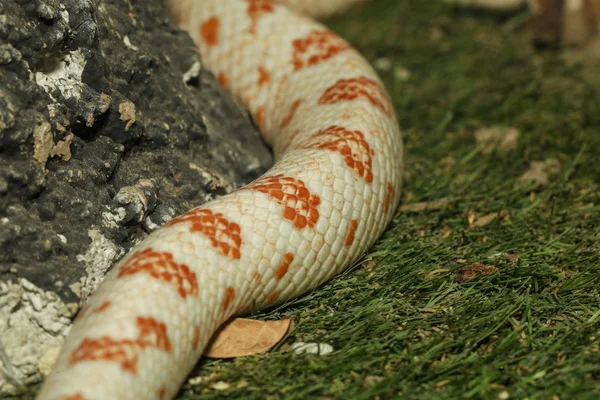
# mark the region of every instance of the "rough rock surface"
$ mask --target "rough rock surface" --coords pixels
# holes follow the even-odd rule
[[[133,2],[117,0],[3,0],[0,4],[0,394],[19,392],[20,386],[41,380],[40,370],[62,340],[81,299],[94,289],[109,267],[141,238],[179,213],[225,193],[258,176],[272,163],[272,157],[246,114],[223,93],[213,76],[206,72],[190,38],[170,24],[160,0]]]

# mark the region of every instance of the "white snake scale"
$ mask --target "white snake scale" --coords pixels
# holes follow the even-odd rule
[[[200,357],[213,332],[232,315],[270,306],[300,295],[334,276],[352,263],[382,234],[398,203],[402,172],[402,141],[392,105],[375,72],[363,58],[342,39],[308,17],[297,14],[269,0],[170,1],[169,10],[181,27],[188,31],[198,45],[206,67],[250,110],[268,143],[273,147],[277,161],[274,167],[251,184],[175,218],[140,242],[109,274],[77,318],[52,373],[47,378],[37,399],[66,400],[117,399],[171,399]],[[296,0],[287,3],[302,5],[314,15],[325,15],[350,1]]]

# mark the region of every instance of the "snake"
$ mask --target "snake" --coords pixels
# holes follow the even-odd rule
[[[248,110],[276,158],[273,167],[250,184],[177,216],[136,244],[112,269],[83,306],[73,324],[51,373],[46,378],[36,398],[42,400],[142,399],[173,399],[219,327],[232,317],[280,304],[314,289],[358,260],[385,230],[399,204],[403,171],[403,143],[394,107],[378,75],[367,61],[346,41],[315,20],[344,8],[354,0],[289,0],[282,4],[273,0],[173,0],[166,3],[167,10],[177,24],[191,36],[199,50],[203,66],[213,73],[223,87]]]

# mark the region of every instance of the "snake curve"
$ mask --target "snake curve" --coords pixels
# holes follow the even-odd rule
[[[176,217],[138,244],[114,267],[78,315],[52,373],[46,379],[37,398],[41,400],[140,399],[171,399],[200,357],[211,336],[220,325],[234,315],[283,302],[318,286],[351,264],[375,242],[390,221],[400,197],[402,170],[402,139],[390,100],[374,70],[348,43],[312,19],[269,0],[171,0],[167,5],[172,16],[194,38],[206,67],[213,72],[223,86],[247,107],[276,156],[276,163],[266,174],[244,187]],[[288,0],[291,6],[315,15],[325,15],[353,0]]]

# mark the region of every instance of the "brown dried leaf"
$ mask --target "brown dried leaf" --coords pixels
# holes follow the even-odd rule
[[[256,354],[264,352],[272,348],[290,333],[293,331],[294,325],[292,320],[287,318],[275,321],[263,321],[241,318],[236,318],[224,324],[214,336],[204,352],[204,356],[211,358],[232,358]]]
[[[516,264],[519,260],[519,256],[514,254],[506,254],[506,259],[513,264]]]
[[[469,229],[473,229],[486,226],[487,225],[497,218],[500,214],[501,213],[496,212],[494,213],[490,213],[478,218],[475,218],[471,221],[470,219]]]
[[[480,275],[484,276],[489,275],[496,271],[498,268],[495,266],[486,266],[480,263],[474,263],[463,267],[458,273],[455,279],[458,281],[465,281],[474,279],[476,276]]]
[[[518,144],[520,132],[517,128],[511,127],[492,127],[480,129],[475,133],[475,139],[478,144],[484,144],[483,153],[488,153],[492,151],[498,143],[499,149],[506,150],[513,150]]]
[[[547,160],[541,161],[532,161],[529,169],[517,180],[526,181],[533,181],[541,185],[546,185],[549,181],[549,175],[558,172],[560,169],[560,163],[557,159],[553,158],[548,158]]]
[[[445,208],[448,204],[448,200],[438,200],[440,201],[425,202],[421,202],[402,205],[400,208],[400,212],[414,212],[416,213],[424,211],[432,211],[439,210]]]
[[[476,218],[475,212],[473,210],[469,210],[467,214],[467,221],[469,226],[471,226],[474,222]]]

